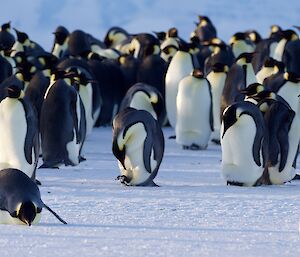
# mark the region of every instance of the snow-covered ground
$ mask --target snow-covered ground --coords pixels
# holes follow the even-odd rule
[[[111,128],[96,128],[86,142],[85,153],[87,160],[76,167],[64,167],[58,170],[38,170],[38,178],[43,184],[40,188],[43,200],[67,221],[68,225],[61,224],[48,212],[44,209],[41,224],[32,227],[7,225],[0,225],[0,256],[104,256],[126,256],[130,257],[151,256],[179,256],[229,256],[233,257],[264,256],[300,256],[299,242],[300,238],[298,229],[300,214],[300,182],[294,182],[281,186],[271,186],[248,188],[226,186],[220,174],[220,164],[221,154],[220,147],[212,144],[204,151],[192,151],[182,150],[175,141],[167,138],[174,133],[170,128],[165,128],[166,147],[163,161],[155,182],[161,186],[156,188],[126,187],[113,179],[119,175],[117,162],[111,152]]]
[[[149,256],[170,256],[174,257],[191,256],[256,256],[300,256],[299,240],[300,198],[300,182],[294,182],[281,186],[269,186],[253,188],[227,187],[220,174],[221,151],[219,146],[211,145],[204,151],[184,151],[172,140],[166,139],[165,155],[155,182],[161,187],[152,188],[124,187],[113,179],[119,175],[117,162],[111,152],[111,128],[97,128],[86,141],[85,154],[87,161],[76,167],[64,167],[59,170],[38,170],[38,178],[44,183],[40,188],[43,200],[67,221],[69,225],[62,225],[49,213],[45,210],[40,224],[32,227],[4,225],[0,225],[0,256],[40,257],[55,256],[128,256],[132,257]],[[82,29],[102,39],[109,27],[117,25],[123,27],[132,33],[165,30],[174,26],[178,28],[180,36],[186,39],[194,28],[193,22],[197,20],[197,14],[208,15],[215,24],[221,38],[227,41],[233,33],[249,29],[256,29],[266,37],[271,24],[277,24],[286,29],[294,25],[300,25],[300,1],[262,0],[234,0],[230,1],[192,0],[62,0],[58,1],[36,0],[11,0],[1,3],[1,23],[11,20],[13,26],[28,33],[31,38],[50,50],[53,39],[52,33],[57,25],[65,25],[69,30]],[[163,130],[167,138],[175,132],[168,128]]]

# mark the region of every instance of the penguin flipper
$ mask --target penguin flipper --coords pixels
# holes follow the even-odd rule
[[[44,203],[43,202],[44,207],[58,219],[61,223],[66,224],[68,223],[65,221],[55,212],[48,206]]]

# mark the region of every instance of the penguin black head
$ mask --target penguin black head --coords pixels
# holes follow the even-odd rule
[[[40,65],[42,70],[49,69],[52,71],[58,62],[58,58],[55,56],[49,53],[46,53],[36,57]]]
[[[288,30],[284,30],[280,32],[280,34],[282,37],[283,38],[289,41],[291,41],[299,39],[299,38],[296,32],[290,29]]]
[[[167,35],[169,36],[167,37],[176,38],[178,37],[178,32],[177,28],[174,27],[169,29]]]
[[[26,33],[19,31],[15,28],[14,29],[17,35],[17,39],[20,43],[24,44],[22,43],[26,43],[24,42],[29,39],[28,35]]]
[[[249,85],[245,88],[246,89],[240,90],[240,93],[245,95],[248,96],[253,96],[263,91],[264,90],[264,86],[262,84],[258,83],[253,83]]]
[[[161,41],[161,42],[165,40],[167,35],[167,33],[163,31],[157,32],[153,31],[154,35],[155,34],[159,41]]]
[[[285,72],[283,76],[286,81],[289,81],[294,83],[298,83],[300,81],[300,77],[295,73],[293,72]]]
[[[203,26],[204,26],[208,23],[212,24],[210,23],[212,23],[210,19],[206,16],[198,15],[199,22],[198,25]]]
[[[8,33],[11,27],[11,21],[7,22],[9,23],[4,23],[1,27],[1,31],[8,31]]]
[[[229,69],[228,65],[222,63],[216,62],[218,63],[213,64],[211,68],[212,71],[217,72],[228,72],[229,70]]]
[[[253,57],[255,53],[256,52],[251,53],[245,52],[241,54],[236,58],[236,62],[240,61],[240,60],[245,62],[246,63],[251,63]]]
[[[192,72],[192,76],[199,79],[203,79],[204,77],[204,76],[203,72],[199,69],[194,69]]]
[[[88,52],[89,53],[91,49],[91,48],[87,35],[84,31],[78,30],[74,30],[69,36],[68,45],[68,49],[69,51],[71,56],[80,56]]]
[[[29,226],[31,226],[31,225],[35,218],[37,213],[37,210],[35,206],[31,201],[27,201],[27,202],[22,203],[18,212],[17,216],[21,221]]]
[[[7,87],[7,95],[9,98],[13,98],[17,99],[22,97],[22,92],[23,94],[22,88],[21,90],[20,86],[13,84]]]
[[[261,35],[255,30],[249,30],[245,32],[245,36],[246,35],[248,39],[250,39],[253,43],[258,44],[262,39]]]
[[[279,26],[277,25],[273,25],[269,28],[271,29],[269,36],[269,38],[278,39],[281,37],[280,34],[282,30],[283,29]]]
[[[60,44],[58,45],[63,45],[63,44],[68,36],[69,36],[69,31],[63,26],[58,26],[53,34],[55,35],[55,43]]]
[[[236,33],[231,37],[230,42],[231,46],[234,42],[241,40],[246,40],[247,38],[246,34],[242,32],[238,32]]]

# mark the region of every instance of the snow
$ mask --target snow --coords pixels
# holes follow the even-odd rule
[[[58,170],[45,169],[38,171],[38,179],[43,183],[40,188],[43,200],[64,219],[68,222],[68,226],[61,224],[47,210],[43,210],[40,224],[30,227],[24,226],[0,225],[0,247],[1,257],[14,256],[84,256],[218,256],[300,256],[298,227],[300,215],[300,182],[294,181],[285,185],[249,188],[226,186],[220,172],[221,151],[219,146],[212,144],[204,151],[192,151],[184,150],[168,137],[174,133],[171,128],[164,128],[166,143],[165,155],[155,182],[161,186],[156,188],[132,187],[124,186],[114,179],[120,174],[116,160],[111,152],[111,127],[94,129],[87,141],[84,150],[87,161],[75,167],[63,167]]]
[[[294,181],[285,185],[247,188],[227,186],[221,176],[220,168],[221,154],[220,146],[210,144],[206,151],[192,151],[182,150],[175,141],[167,138],[175,133],[169,128],[164,128],[166,143],[165,154],[155,182],[161,186],[157,188],[125,187],[114,179],[120,174],[117,163],[111,151],[111,127],[94,129],[86,142],[85,151],[86,161],[75,167],[63,167],[58,170],[38,170],[38,179],[43,183],[40,188],[43,200],[64,219],[69,225],[60,224],[47,210],[43,210],[41,223],[33,227],[6,225],[0,225],[0,257],[11,256],[110,256],[128,256],[132,257],[149,256],[192,256],[256,256],[300,256],[299,237],[300,202],[300,181]],[[11,0],[1,4],[1,23],[11,20],[13,26],[28,33],[31,38],[49,50],[52,45],[53,37],[52,33],[57,25],[65,25],[69,30],[82,29],[103,40],[108,28],[115,25],[123,27],[132,33],[165,30],[173,26],[178,27],[180,36],[187,39],[194,26],[198,14],[209,16],[218,29],[221,38],[228,41],[230,36],[238,31],[255,28],[264,36],[268,35],[270,25],[277,24],[286,29],[294,25],[300,25],[300,1],[258,0],[241,1],[177,0],[115,0],[65,0],[57,1],[35,0]]]

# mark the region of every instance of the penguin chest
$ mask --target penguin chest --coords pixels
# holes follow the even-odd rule
[[[283,40],[280,40],[275,49],[273,58],[278,61],[282,61],[282,57],[287,41],[286,39],[281,39]]]
[[[241,54],[247,52],[247,53],[252,52],[254,51],[254,47],[249,44],[248,44],[243,40],[239,40],[233,45],[232,49],[235,57],[237,57]]]
[[[277,94],[282,97],[283,97],[285,101],[287,101],[291,108],[297,113],[298,111],[299,101],[298,96],[300,93],[300,85],[298,85],[289,81],[288,81],[278,90]]]
[[[67,49],[67,44],[65,43],[62,45],[61,45],[57,43],[56,42],[53,48],[52,54],[58,58],[61,58],[63,54]]]
[[[147,180],[150,174],[146,169],[144,163],[144,158],[148,158],[144,154],[144,144],[147,134],[144,126],[142,123],[138,123],[131,126],[128,130],[124,139],[119,138],[119,146],[120,144],[124,145],[126,150],[124,162],[125,170],[119,162],[119,166],[121,170],[121,173],[129,178],[131,184],[138,184],[142,183]],[[151,167],[153,167],[154,165],[153,161]]]
[[[1,168],[8,168],[4,166],[24,169],[24,165],[29,165],[26,160],[25,156],[24,147],[26,137],[27,129],[26,113],[22,104],[20,101],[13,99],[5,98],[0,104],[0,145],[1,143],[0,152],[0,163]]]
[[[92,130],[94,123],[92,106],[93,100],[92,102],[92,97],[93,91],[92,93],[92,88],[91,84],[89,84],[85,86],[80,86],[79,93],[84,107],[86,119],[87,133],[89,134]]]

